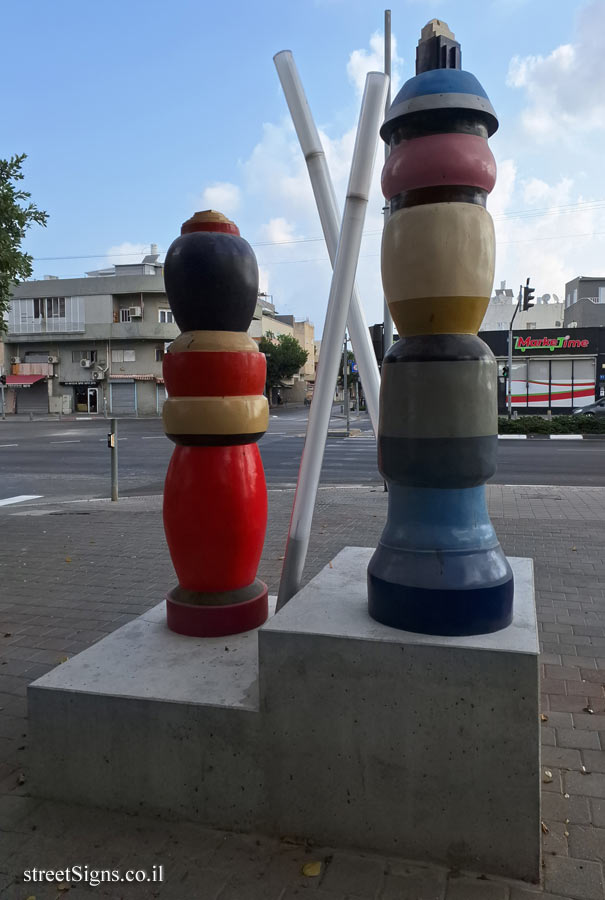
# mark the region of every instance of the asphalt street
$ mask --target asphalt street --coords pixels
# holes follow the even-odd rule
[[[14,505],[13,497],[35,497],[43,500],[95,497],[108,497],[110,490],[110,452],[107,446],[108,420],[83,418],[69,421],[12,419],[0,422],[0,505]],[[502,484],[605,486],[605,441],[501,440],[499,444],[499,469],[493,481]],[[164,437],[160,419],[125,419],[119,421],[119,482],[121,496],[160,493],[173,445]],[[327,443],[321,479],[323,485],[370,485],[382,483],[376,464],[376,446],[367,416],[352,417],[353,437],[330,436]],[[295,407],[273,411],[268,431],[259,444],[269,487],[292,486],[296,483],[308,412],[305,408]],[[330,426],[332,433],[344,428],[344,419],[335,415]]]

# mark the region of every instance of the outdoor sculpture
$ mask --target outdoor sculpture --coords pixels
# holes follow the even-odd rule
[[[181,234],[168,249],[164,271],[166,290],[172,311],[182,333],[169,347],[162,364],[168,396],[163,409],[164,431],[176,445],[167,473],[164,494],[164,525],[169,549],[180,584],[167,595],[167,621],[169,628],[180,633],[198,636],[216,636],[242,632],[263,624],[268,614],[267,586],[256,577],[266,531],[267,496],[263,467],[256,443],[268,426],[268,404],[263,394],[267,361],[247,332],[257,302],[258,270],[255,255],[247,242],[240,237],[238,227],[219,212],[199,212],[182,225]]]
[[[414,632],[448,635],[479,634],[500,630],[512,622],[513,576],[488,516],[484,484],[496,471],[497,431],[497,364],[491,351],[477,334],[490,298],[494,272],[495,238],[485,199],[495,184],[496,165],[486,139],[496,131],[499,122],[483,89],[473,74],[460,70],[460,46],[444,23],[434,20],[424,27],[417,51],[416,76],[407,81],[392,104],[380,133],[391,149],[382,174],[383,191],[390,204],[390,215],[382,241],[382,272],[384,292],[401,339],[387,352],[383,362],[380,407],[379,468],[389,486],[388,521],[368,568],[369,613],[381,623]]]

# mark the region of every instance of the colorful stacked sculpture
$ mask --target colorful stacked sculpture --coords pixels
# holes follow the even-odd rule
[[[164,495],[164,522],[166,538],[180,584],[167,597],[167,624],[172,630],[188,635],[213,636],[242,632],[262,624],[267,617],[267,586],[256,578],[266,530],[267,496],[263,467],[256,443],[268,426],[268,403],[263,395],[267,361],[247,332],[256,306],[258,290],[258,266],[250,245],[240,237],[237,226],[218,212],[206,211],[195,215],[182,226],[181,233],[168,250],[164,271],[166,290],[173,315],[182,333],[169,347],[162,364],[168,396],[163,409],[164,430],[176,445],[167,473]]]
[[[487,514],[484,484],[496,471],[497,431],[497,367],[492,352],[477,334],[490,298],[494,272],[495,245],[493,223],[485,207],[487,195],[495,184],[496,166],[486,139],[497,130],[497,119],[483,88],[472,74],[460,70],[460,47],[445,24],[433,19],[423,30],[417,53],[417,75],[405,84],[392,104],[380,134],[390,145],[390,154],[383,171],[382,184],[391,212],[383,237],[382,268],[384,292],[401,339],[385,355],[382,372],[379,438],[379,468],[389,486],[388,522],[368,569],[369,612],[379,622],[410,631],[442,635],[489,633],[507,626],[512,621],[513,577]]]

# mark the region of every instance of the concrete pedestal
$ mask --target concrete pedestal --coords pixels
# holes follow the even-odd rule
[[[366,568],[372,549],[346,548],[282,610],[257,631],[227,638],[197,639],[174,634],[165,627],[163,603],[30,685],[29,693],[34,791],[42,795],[131,811],[197,820],[217,827],[307,837],[322,843],[371,849],[384,853],[537,881],[540,873],[540,795],[537,637],[531,560],[511,559],[516,588],[514,624],[496,635],[448,638],[405,633],[374,622],[367,613]]]

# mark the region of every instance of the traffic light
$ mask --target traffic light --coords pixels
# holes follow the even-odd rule
[[[506,364],[502,369],[502,377],[506,379],[508,378],[509,374],[509,368]]]
[[[6,376],[7,375],[3,374],[1,375],[0,376],[0,382],[2,385],[6,385]]]
[[[529,283],[530,279],[527,277],[527,282],[523,289],[523,293],[522,308],[524,312],[535,305],[532,295],[535,293],[535,289],[529,287]]]

